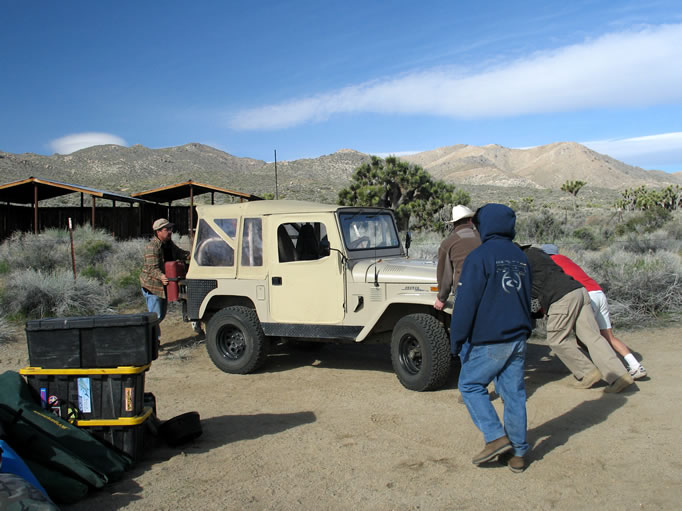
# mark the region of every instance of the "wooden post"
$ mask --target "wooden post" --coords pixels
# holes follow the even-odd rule
[[[73,272],[74,280],[76,280],[77,276],[76,272],[75,253],[74,247],[73,234],[72,219],[68,217],[68,228],[70,236],[71,251],[72,261]]]
[[[38,234],[38,187],[37,183],[34,182],[34,234]]]
[[[92,200],[91,215],[91,226],[94,231],[95,228],[95,214],[96,202],[96,198],[93,194],[92,196]]]
[[[193,185],[190,181],[190,197],[189,220],[189,235],[190,241],[193,240],[193,211],[194,207],[193,194]]]

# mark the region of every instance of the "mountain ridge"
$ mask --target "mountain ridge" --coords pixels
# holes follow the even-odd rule
[[[131,146],[105,145],[89,147],[66,155],[56,154],[47,156],[31,153],[15,154],[0,151],[0,181],[7,183],[32,176],[94,187],[122,193],[132,193],[190,180],[259,195],[275,192],[275,162],[235,156],[210,146],[194,142],[155,150],[138,144]],[[404,161],[420,165],[434,177],[456,185],[486,185],[543,189],[558,189],[566,180],[581,180],[594,187],[616,190],[643,185],[657,187],[682,183],[682,171],[673,174],[631,166],[574,142],[558,142],[542,146],[520,149],[511,149],[495,144],[480,146],[458,144],[400,157]],[[335,201],[339,190],[348,185],[355,169],[362,164],[371,161],[371,156],[348,147],[320,157],[277,161],[278,188],[279,197]]]

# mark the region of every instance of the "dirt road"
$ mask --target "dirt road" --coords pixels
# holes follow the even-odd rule
[[[496,461],[478,469],[470,461],[484,443],[463,405],[458,404],[455,377],[442,390],[419,394],[404,389],[393,374],[386,346],[326,345],[313,352],[280,345],[260,373],[243,376],[225,374],[215,368],[187,325],[168,318],[163,325],[167,348],[148,372],[146,389],[156,394],[159,417],[163,420],[194,409],[201,414],[204,436],[181,449],[161,447],[150,450],[124,481],[118,482],[66,510],[288,509],[343,510],[537,509],[678,509],[682,498],[682,407],[680,378],[682,327],[617,333],[640,356],[652,376],[620,395],[603,394],[603,386],[588,390],[572,389],[569,371],[538,341],[531,342],[527,367],[530,467],[518,475]],[[0,368],[17,370],[27,364],[24,342],[0,347]],[[493,401],[501,412],[500,398]]]

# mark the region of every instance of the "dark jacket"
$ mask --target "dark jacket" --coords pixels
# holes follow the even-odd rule
[[[451,347],[453,354],[457,354],[463,343],[468,341],[474,344],[513,341],[523,338],[528,338],[532,330],[530,309],[531,295],[531,277],[526,256],[512,241],[515,234],[515,212],[506,206],[498,204],[488,204],[478,211],[478,228],[483,244],[471,252],[465,260],[458,285],[451,323]]]
[[[446,238],[441,244],[438,251],[437,275],[438,285],[438,297],[440,301],[445,302],[457,284],[463,263],[469,253],[481,244],[479,233],[469,223],[456,226],[451,235]]]
[[[523,250],[528,258],[532,275],[532,297],[538,299],[545,313],[548,311],[551,304],[558,300],[570,292],[582,287],[581,284],[569,276],[553,261],[551,257],[542,250],[534,247],[528,247]]]

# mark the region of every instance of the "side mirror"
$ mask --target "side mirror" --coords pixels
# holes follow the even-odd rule
[[[405,242],[406,256],[408,255],[412,237],[410,232],[408,231],[407,230],[405,237]]]

